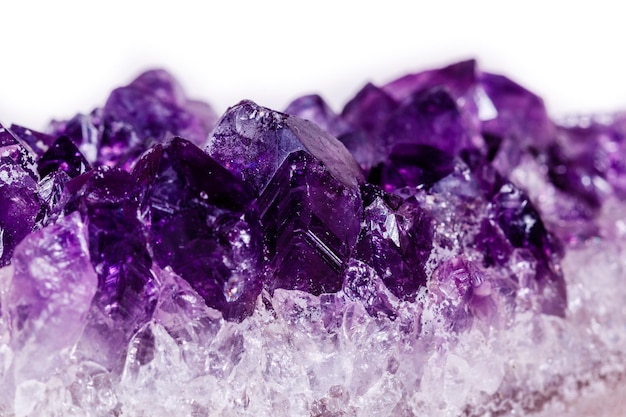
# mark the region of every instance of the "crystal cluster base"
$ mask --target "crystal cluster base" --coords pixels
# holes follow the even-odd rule
[[[626,309],[626,119],[624,114],[551,119],[540,97],[505,77],[481,71],[473,60],[409,75],[382,86],[367,85],[337,114],[317,95],[298,97],[281,113],[244,100],[218,117],[208,104],[189,99],[166,71],[147,71],[130,84],[114,90],[102,108],[51,124],[45,134],[16,125],[0,128],[0,416],[62,416],[401,416],[617,416],[626,408],[626,332]]]

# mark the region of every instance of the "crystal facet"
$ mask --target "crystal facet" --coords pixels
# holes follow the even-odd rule
[[[193,144],[183,139],[175,138],[164,146],[158,145],[141,158],[133,172],[142,190],[142,215],[144,222],[149,224],[148,238],[157,264],[162,267],[170,266],[200,294],[209,306],[221,310],[227,318],[240,319],[251,313],[261,286],[261,276],[258,272],[261,253],[261,239],[257,216],[251,203],[252,194],[244,184]]]

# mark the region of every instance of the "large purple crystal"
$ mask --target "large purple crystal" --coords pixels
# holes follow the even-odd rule
[[[163,146],[158,145],[140,159],[133,172],[141,191],[142,220],[149,225],[148,238],[157,264],[162,267],[170,266],[200,294],[208,305],[222,311],[227,318],[240,319],[250,314],[260,291],[262,274],[260,266],[261,246],[260,232],[256,212],[251,204],[252,194],[247,186],[194,145],[183,139],[175,138]]]
[[[33,164],[33,158],[26,146],[0,124],[0,267],[10,263],[14,249],[21,240],[33,231],[36,218],[41,206],[40,198],[37,192],[37,185],[38,177]]]
[[[270,289],[283,288],[304,290],[315,294],[338,291],[341,287],[344,264],[348,260],[356,242],[360,227],[362,208],[359,186],[363,181],[362,173],[350,154],[340,142],[312,123],[261,107],[249,101],[230,108],[217,125],[209,144],[208,152],[251,187],[258,196],[258,205],[270,262],[269,266],[271,278],[267,285]]]
[[[385,162],[381,164],[381,185],[388,192],[404,186],[422,187],[431,185],[452,172],[454,159],[466,145],[466,132],[462,123],[462,117],[453,98],[445,90],[435,89],[424,91],[412,96],[400,106],[386,122],[381,133],[382,150]]]
[[[364,224],[356,248],[355,257],[363,261],[374,269],[389,290],[397,297],[401,299],[414,299],[420,288],[426,286],[427,278],[425,269],[432,247],[433,234],[431,220],[427,213],[414,202],[410,200],[406,201],[400,197],[388,194],[374,186],[367,186],[364,190]]]

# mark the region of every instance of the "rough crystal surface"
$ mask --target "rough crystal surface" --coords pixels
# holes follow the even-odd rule
[[[427,281],[426,270],[426,263],[432,249],[433,230],[431,217],[415,201],[407,200],[386,193],[376,187],[368,186],[364,191],[364,219],[365,225],[361,231],[354,256],[372,267],[388,289],[397,297],[401,299],[414,299],[420,288],[424,287]]]
[[[13,256],[5,291],[2,295],[3,314],[12,333],[10,346],[15,353],[13,369],[13,377],[17,385],[29,380],[36,380],[53,372],[57,361],[61,365],[68,356],[67,350],[71,350],[78,341],[85,326],[85,321],[97,287],[96,273],[91,266],[88,249],[86,227],[76,212],[75,213],[62,219],[55,224],[31,234],[18,245]]]
[[[551,119],[540,97],[504,76],[483,72],[473,60],[405,76],[381,86],[367,84],[338,112],[315,94],[295,99],[282,113],[242,100],[218,119],[207,104],[187,99],[178,83],[165,70],[150,71],[111,93],[104,106],[64,121],[53,122],[46,134],[15,125],[0,128],[0,387],[0,415],[7,416],[232,416],[465,416],[616,416],[624,410],[625,336],[626,163],[624,159],[626,126],[624,113]]]
[[[18,243],[32,231],[35,224],[35,220],[40,207],[40,198],[37,192],[37,185],[38,177],[33,165],[33,158],[28,149],[7,129],[0,125],[0,266],[4,266],[10,262],[14,250]]]
[[[209,306],[220,309],[228,318],[240,319],[251,313],[261,286],[260,262],[261,250],[260,232],[256,212],[251,204],[252,193],[244,184],[193,144],[183,139],[175,138],[164,146],[155,147],[141,159],[133,173],[142,189],[142,216],[150,225],[148,237],[156,262],[162,267],[170,266],[193,286]]]
[[[303,150],[292,153],[282,164],[258,200],[273,277],[270,288],[283,288],[303,290],[317,295],[321,293],[338,291],[341,286],[342,271],[356,243],[360,225],[361,201],[358,187],[354,185],[347,185],[334,177],[322,163]]]
[[[40,177],[43,178],[50,174],[59,170],[63,171],[72,178],[84,173],[90,169],[89,164],[73,142],[66,136],[60,136],[49,148],[46,152],[42,154],[37,163],[38,172]]]
[[[66,122],[56,122],[53,126],[53,135],[68,135],[80,146],[89,149],[92,156],[90,162],[97,165],[120,166],[129,169],[140,154],[153,144],[160,143],[177,135],[182,136],[200,146],[204,145],[217,117],[209,105],[203,102],[187,99],[181,87],[171,75],[163,70],[153,70],[144,73],[128,85],[116,89],[111,93],[102,109],[96,110],[89,115],[79,115]]]
[[[363,176],[357,164],[344,146],[336,139],[312,123],[259,106],[252,102],[245,101],[228,110],[218,123],[211,138],[207,152],[252,188],[258,197],[257,203],[263,227],[264,239],[270,263],[267,287],[272,290],[276,288],[298,289],[317,294],[338,291],[341,287],[343,269],[355,245],[360,227],[362,207],[359,187],[363,180]]]

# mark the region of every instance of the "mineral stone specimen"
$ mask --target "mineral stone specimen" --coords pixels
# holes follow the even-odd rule
[[[150,71],[111,93],[104,106],[64,121],[53,121],[44,134],[21,126],[0,127],[0,416],[214,416],[348,416],[617,415],[625,408],[626,296],[626,115],[587,115],[555,120],[549,116],[541,98],[506,77],[481,71],[473,60],[443,68],[411,74],[379,87],[369,83],[337,113],[317,94],[295,99],[282,113],[245,100],[233,106],[219,119],[208,104],[189,99],[167,71]]]

